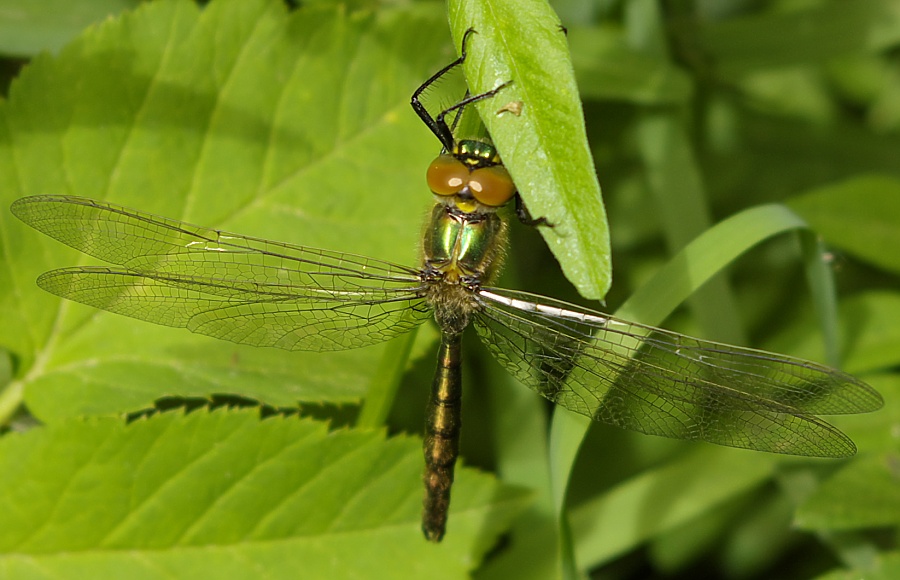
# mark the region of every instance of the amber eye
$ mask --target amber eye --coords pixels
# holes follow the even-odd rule
[[[454,195],[462,189],[470,178],[468,168],[460,161],[451,155],[439,155],[430,165],[427,171],[426,177],[429,188],[435,195],[448,196]]]
[[[477,169],[468,176],[468,184],[473,195],[477,201],[487,206],[498,207],[507,203],[516,194],[516,188],[507,170],[501,164]]]

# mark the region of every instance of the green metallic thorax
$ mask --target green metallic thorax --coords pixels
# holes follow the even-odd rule
[[[495,213],[464,213],[438,203],[433,209],[423,236],[423,248],[424,265],[430,284],[427,298],[435,310],[436,321],[445,332],[461,333],[468,323],[468,316],[476,306],[473,294],[481,284],[491,283],[502,266],[506,244],[507,232],[505,221]]]
[[[444,274],[444,282],[456,284],[458,279],[468,279],[475,278],[483,282],[488,281],[498,270],[497,260],[502,261],[506,235],[505,223],[496,213],[484,214],[466,214],[454,212],[443,205],[437,204],[433,209],[423,239],[423,251],[426,267],[440,272]]]

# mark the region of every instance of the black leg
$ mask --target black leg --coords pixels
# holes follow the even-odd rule
[[[509,81],[489,91],[476,95],[468,95],[461,101],[439,113],[436,117],[432,117],[419,100],[422,93],[448,72],[463,63],[467,56],[467,46],[471,35],[476,33],[475,29],[469,28],[464,35],[461,46],[461,56],[441,69],[422,84],[413,94],[411,98],[411,105],[416,113],[425,124],[440,141],[445,151],[452,151],[455,142],[452,131],[445,119],[448,114],[457,111],[470,104],[493,96],[513,82]]]
[[[419,100],[420,95],[444,75],[464,62],[467,54],[467,43],[471,34],[477,32],[471,28],[465,32],[461,46],[461,56],[441,69],[424,82],[413,94],[411,98],[411,105],[419,117],[441,142],[444,148],[448,151],[452,150],[454,142],[452,132],[444,120],[444,112],[435,119],[431,116]]]
[[[477,95],[472,95],[468,96],[461,101],[439,113],[435,119],[436,123],[442,126],[447,127],[445,120],[445,116],[449,113],[456,111],[472,103],[495,96],[498,92],[512,84],[512,79],[491,90]]]
[[[515,210],[519,221],[525,225],[534,227],[541,226],[554,227],[544,216],[536,219],[532,217],[519,194],[516,194],[515,201],[516,199],[516,205]]]

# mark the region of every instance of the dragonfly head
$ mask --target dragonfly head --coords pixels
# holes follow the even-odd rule
[[[439,203],[457,208],[465,213],[491,213],[509,202],[516,194],[516,188],[508,172],[503,165],[493,145],[484,141],[470,140],[461,140],[455,143],[453,152],[440,154],[429,166],[426,177],[429,187],[436,197]]]

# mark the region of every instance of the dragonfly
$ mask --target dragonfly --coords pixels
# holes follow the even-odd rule
[[[58,296],[118,314],[239,343],[292,350],[329,351],[362,347],[390,340],[433,318],[440,330],[436,369],[426,412],[423,531],[429,541],[440,542],[446,530],[455,462],[459,453],[462,335],[470,325],[497,361],[519,381],[556,405],[603,423],[648,434],[782,454],[838,458],[856,453],[852,440],[818,416],[870,412],[882,406],[881,396],[864,382],[831,367],[778,354],[717,343],[629,321],[547,297],[492,286],[506,250],[508,220],[500,209],[514,201],[521,221],[540,227],[554,227],[542,220],[531,219],[497,151],[486,135],[473,139],[458,138],[456,119],[469,104],[493,97],[507,85],[464,99],[433,117],[420,102],[424,90],[466,60],[467,32],[460,57],[433,75],[411,97],[412,108],[441,143],[442,151],[427,169],[427,181],[435,201],[421,239],[422,262],[413,268],[355,254],[277,242],[193,225],[101,201],[65,195],[39,195],[15,201],[10,210],[26,224],[111,266],[82,266],[49,271],[38,278],[37,286]]]

